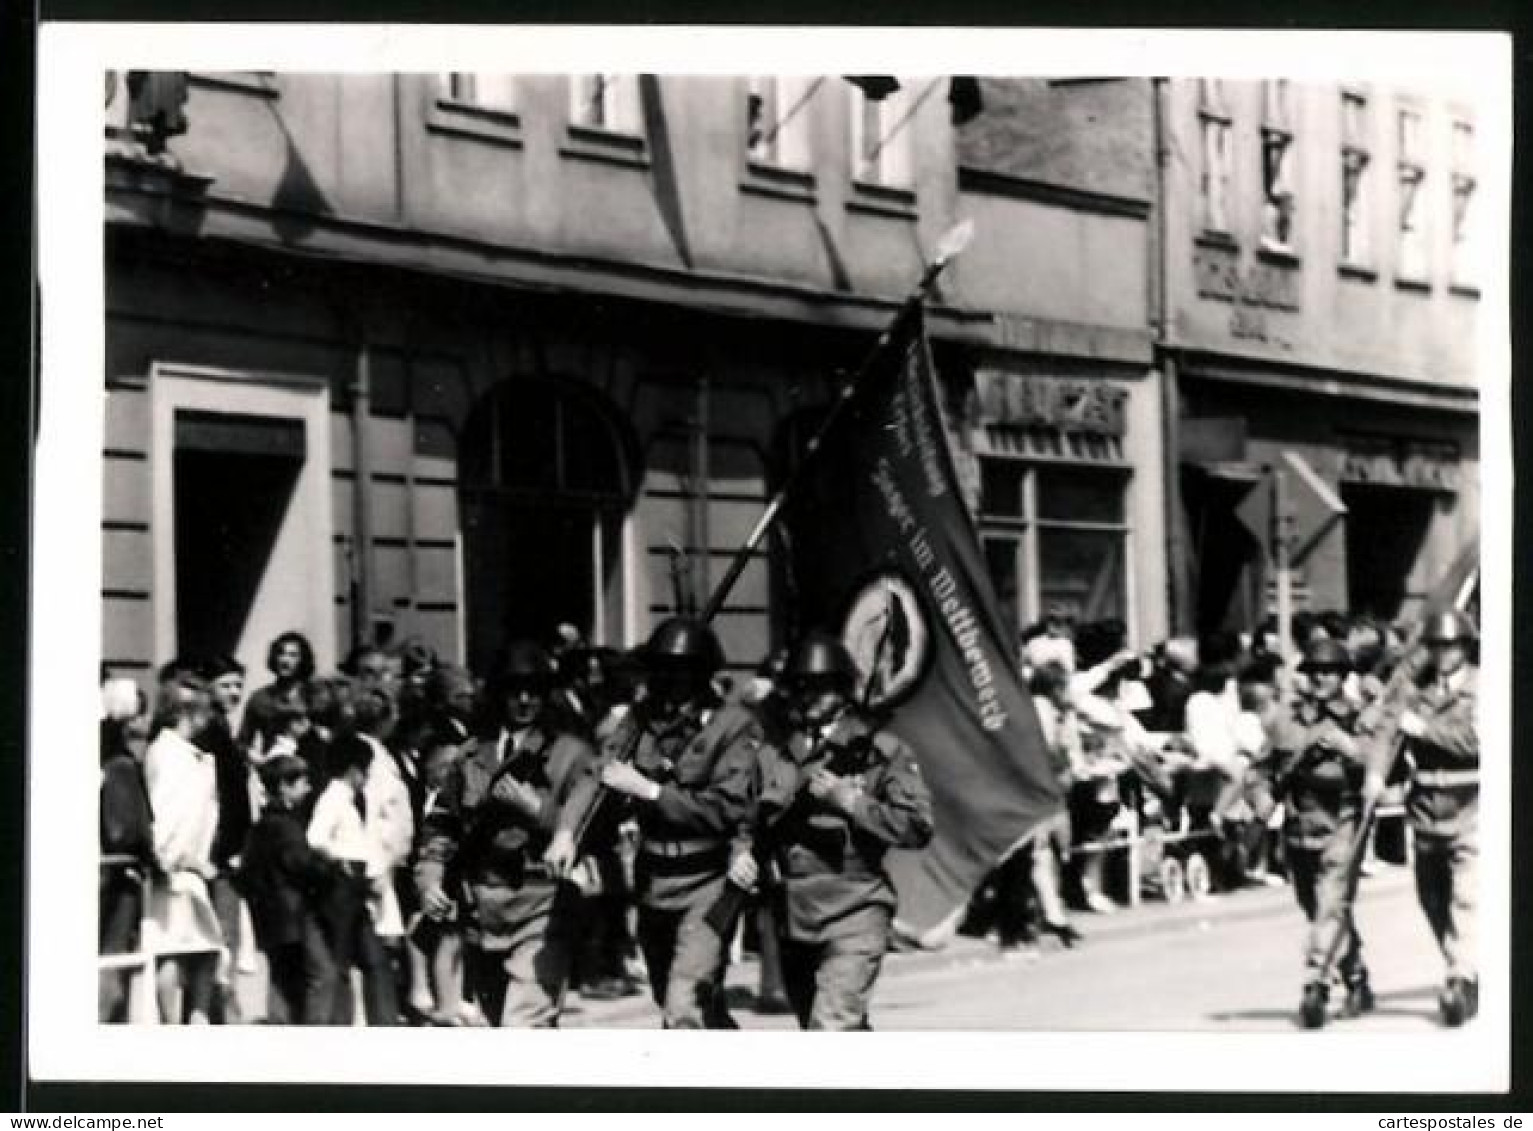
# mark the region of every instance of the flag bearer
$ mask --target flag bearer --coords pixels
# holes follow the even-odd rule
[[[930,796],[910,748],[877,726],[853,701],[857,670],[845,646],[832,636],[811,633],[795,650],[785,671],[793,721],[785,750],[768,759],[760,803],[764,809],[760,835],[782,884],[781,945],[784,988],[803,1029],[869,1030],[868,1005],[889,940],[896,897],[883,860],[890,848],[921,849],[933,833]],[[747,888],[758,881],[760,868],[751,855],[741,854],[732,865],[731,879]]]

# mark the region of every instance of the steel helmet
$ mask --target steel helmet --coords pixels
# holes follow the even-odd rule
[[[1343,643],[1330,637],[1319,637],[1314,639],[1306,646],[1299,670],[1304,671],[1329,670],[1345,671],[1352,669],[1352,661],[1348,651]]]
[[[784,675],[791,684],[811,682],[828,684],[849,693],[855,685],[858,673],[849,651],[839,639],[825,632],[813,632],[804,638],[790,656]]]
[[[1432,615],[1427,621],[1422,635],[1425,643],[1467,643],[1475,639],[1476,633],[1468,618],[1456,610],[1451,609]]]
[[[674,616],[660,623],[653,632],[645,648],[645,661],[651,667],[679,667],[710,677],[724,665],[724,655],[715,633],[707,623],[692,617]]]
[[[534,641],[519,638],[507,645],[499,670],[499,683],[501,687],[550,686],[554,683],[557,671],[555,663],[548,651]]]

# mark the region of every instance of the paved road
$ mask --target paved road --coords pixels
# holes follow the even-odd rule
[[[1150,1030],[1281,1031],[1293,1028],[1301,983],[1302,917],[1288,888],[1266,888],[1221,895],[1205,903],[1172,907],[1154,903],[1110,916],[1080,916],[1077,921],[1089,939],[1075,949],[1003,953],[977,940],[959,940],[940,954],[897,954],[890,959],[876,997],[873,1022],[880,1030]],[[1389,869],[1363,882],[1358,919],[1379,1002],[1377,1013],[1345,1025],[1375,1031],[1418,1031],[1437,1026],[1435,998],[1439,964],[1405,869]],[[573,996],[563,1022],[566,1027],[636,1028],[655,1025],[655,1010],[640,998],[616,1003],[585,1003]],[[731,970],[730,984],[737,1020],[746,1028],[791,1029],[790,1019],[756,1015],[748,1005],[757,969],[748,961]]]

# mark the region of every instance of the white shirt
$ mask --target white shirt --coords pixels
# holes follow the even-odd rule
[[[413,820],[409,792],[395,758],[378,738],[362,734],[362,739],[373,749],[373,755],[364,784],[363,792],[367,810],[364,826],[371,843],[378,866],[385,869],[402,865],[409,857],[414,833]]]
[[[149,747],[145,759],[145,778],[152,810],[155,851],[162,866],[168,871],[186,871],[209,864],[219,814],[214,758],[168,727],[159,733]]]
[[[357,809],[354,791],[348,783],[338,778],[328,784],[316,802],[307,833],[309,844],[339,860],[371,864],[375,857],[371,840],[367,833],[362,815]]]
[[[1231,679],[1219,693],[1199,691],[1190,696],[1186,705],[1186,734],[1200,762],[1231,774],[1239,774],[1243,759],[1259,753],[1263,740],[1262,728],[1255,716],[1241,710],[1235,681]]]

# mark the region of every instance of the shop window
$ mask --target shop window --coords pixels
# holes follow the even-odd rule
[[[1341,164],[1342,204],[1340,260],[1345,265],[1358,267],[1367,265],[1370,252],[1368,239],[1369,207],[1369,177],[1370,163],[1368,102],[1364,95],[1346,91],[1342,96],[1342,131]]]
[[[1412,107],[1399,110],[1397,140],[1398,162],[1398,225],[1397,274],[1400,279],[1412,282],[1426,282],[1428,275],[1428,261],[1426,221],[1423,190],[1426,177],[1421,113]]]
[[[643,133],[638,87],[638,75],[585,74],[575,76],[572,86],[572,125],[610,132],[635,135]]]
[[[1291,254],[1294,231],[1294,197],[1292,164],[1295,147],[1290,102],[1290,85],[1287,80],[1269,80],[1264,85],[1264,109],[1262,131],[1262,248]]]
[[[804,170],[810,166],[809,128],[811,120],[808,110],[812,98],[824,80],[789,76],[751,76],[746,101],[746,141],[748,157],[752,162],[785,169]]]
[[[1472,288],[1477,281],[1473,263],[1475,252],[1475,198],[1477,183],[1474,171],[1474,126],[1466,121],[1454,121],[1452,129],[1452,242],[1451,279],[1454,286]]]
[[[873,98],[859,88],[851,87],[850,92],[852,103],[852,148],[855,180],[862,183],[897,188],[909,188],[912,183],[912,147],[911,126],[914,109],[903,87]]]
[[[1082,623],[1109,618],[1128,619],[1126,490],[1130,479],[1124,470],[1033,463],[985,457],[981,462],[980,525],[986,561],[995,590],[1019,630],[1038,619],[1045,607],[1060,606]]]
[[[1206,231],[1224,233],[1229,231],[1228,203],[1231,174],[1231,119],[1225,105],[1221,81],[1216,79],[1200,79],[1200,130],[1202,162],[1199,190],[1202,228]]]

